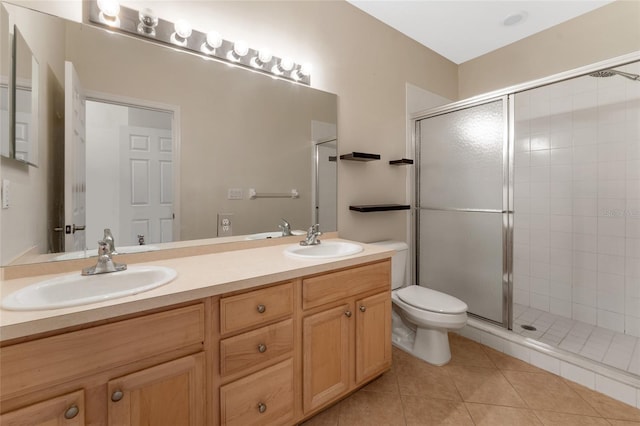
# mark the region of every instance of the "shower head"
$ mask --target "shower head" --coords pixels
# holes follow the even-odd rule
[[[589,76],[600,78],[605,77],[603,78],[611,77],[615,75],[619,75],[628,79],[636,81],[640,81],[640,75],[624,72],[612,69],[606,69],[590,73]]]

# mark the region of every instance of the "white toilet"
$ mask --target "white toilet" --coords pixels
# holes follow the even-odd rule
[[[405,281],[408,252],[408,246],[405,242],[391,241],[380,241],[372,244],[394,249],[396,253],[392,258],[392,299],[394,311],[393,322],[393,344],[433,365],[443,365],[450,361],[451,355],[448,337],[448,330],[456,330],[464,327],[467,321],[467,304],[454,297],[441,292],[416,285],[406,285]]]

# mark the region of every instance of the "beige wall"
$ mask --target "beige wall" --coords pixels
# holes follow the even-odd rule
[[[462,99],[580,67],[640,50],[640,0],[618,0],[605,6],[495,51],[459,65],[459,95]]]

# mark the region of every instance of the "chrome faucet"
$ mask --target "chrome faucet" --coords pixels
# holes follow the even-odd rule
[[[281,219],[281,222],[283,222],[279,225],[278,226],[282,231],[282,236],[292,236],[291,229],[289,222],[284,219]]]
[[[104,231],[103,241],[107,244],[109,252],[109,255],[114,255],[118,254],[115,247],[115,241],[111,231],[110,228],[105,228]]]
[[[300,245],[305,246],[317,245],[321,243],[317,238],[323,234],[319,230],[319,224],[315,224],[310,227],[307,232],[305,240],[300,241]]]
[[[98,243],[98,258],[97,263],[95,266],[84,268],[82,270],[82,275],[94,275],[113,272],[122,271],[127,269],[127,265],[117,263],[112,260],[111,253],[108,242],[104,240],[100,240]]]

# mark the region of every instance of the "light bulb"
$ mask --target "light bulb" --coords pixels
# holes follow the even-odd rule
[[[257,56],[252,58],[250,62],[253,67],[256,68],[261,68],[267,63],[271,61],[273,57],[269,49],[265,48],[261,49],[260,49]]]
[[[155,28],[158,24],[158,18],[156,14],[150,8],[145,8],[139,11],[139,18],[138,31],[146,35],[155,36]]]
[[[307,62],[302,65],[299,71],[301,75],[305,76],[309,76],[311,74],[312,68],[312,64]]]
[[[294,63],[292,59],[288,57],[285,57],[280,60],[277,64],[272,67],[272,73],[278,75],[278,76],[283,74],[292,70],[295,64]]]
[[[246,42],[245,42],[241,40],[234,43],[234,46],[233,50],[236,55],[240,57],[241,57],[245,56],[248,52],[249,48]]]
[[[294,61],[289,57],[284,57],[280,62],[280,67],[281,67],[283,71],[290,71],[293,69],[294,65]]]
[[[246,42],[241,40],[234,42],[233,49],[228,52],[227,57],[230,61],[234,62],[238,62],[249,52],[249,48]]]
[[[302,65],[301,64],[300,68],[296,69],[291,73],[291,77],[295,80],[297,81],[309,76],[311,72],[311,65],[310,63],[306,63]]]
[[[118,1],[114,0],[98,0],[97,5],[100,11],[99,16],[99,21],[104,24],[114,27],[120,27],[120,20],[118,16],[120,10],[120,6]]]
[[[175,33],[182,39],[186,39],[190,37],[192,33],[192,29],[191,24],[187,21],[183,19],[179,19],[174,25]]]
[[[100,10],[104,15],[104,16],[108,18],[115,19],[119,13],[120,9],[120,3],[116,0],[98,0],[97,5]]]
[[[222,45],[223,41],[222,37],[219,32],[213,31],[211,31],[207,33],[206,38],[206,42],[209,48],[214,49],[218,48]]]
[[[270,51],[269,49],[264,48],[259,51],[258,57],[259,61],[263,63],[267,63],[270,62],[273,56]]]

